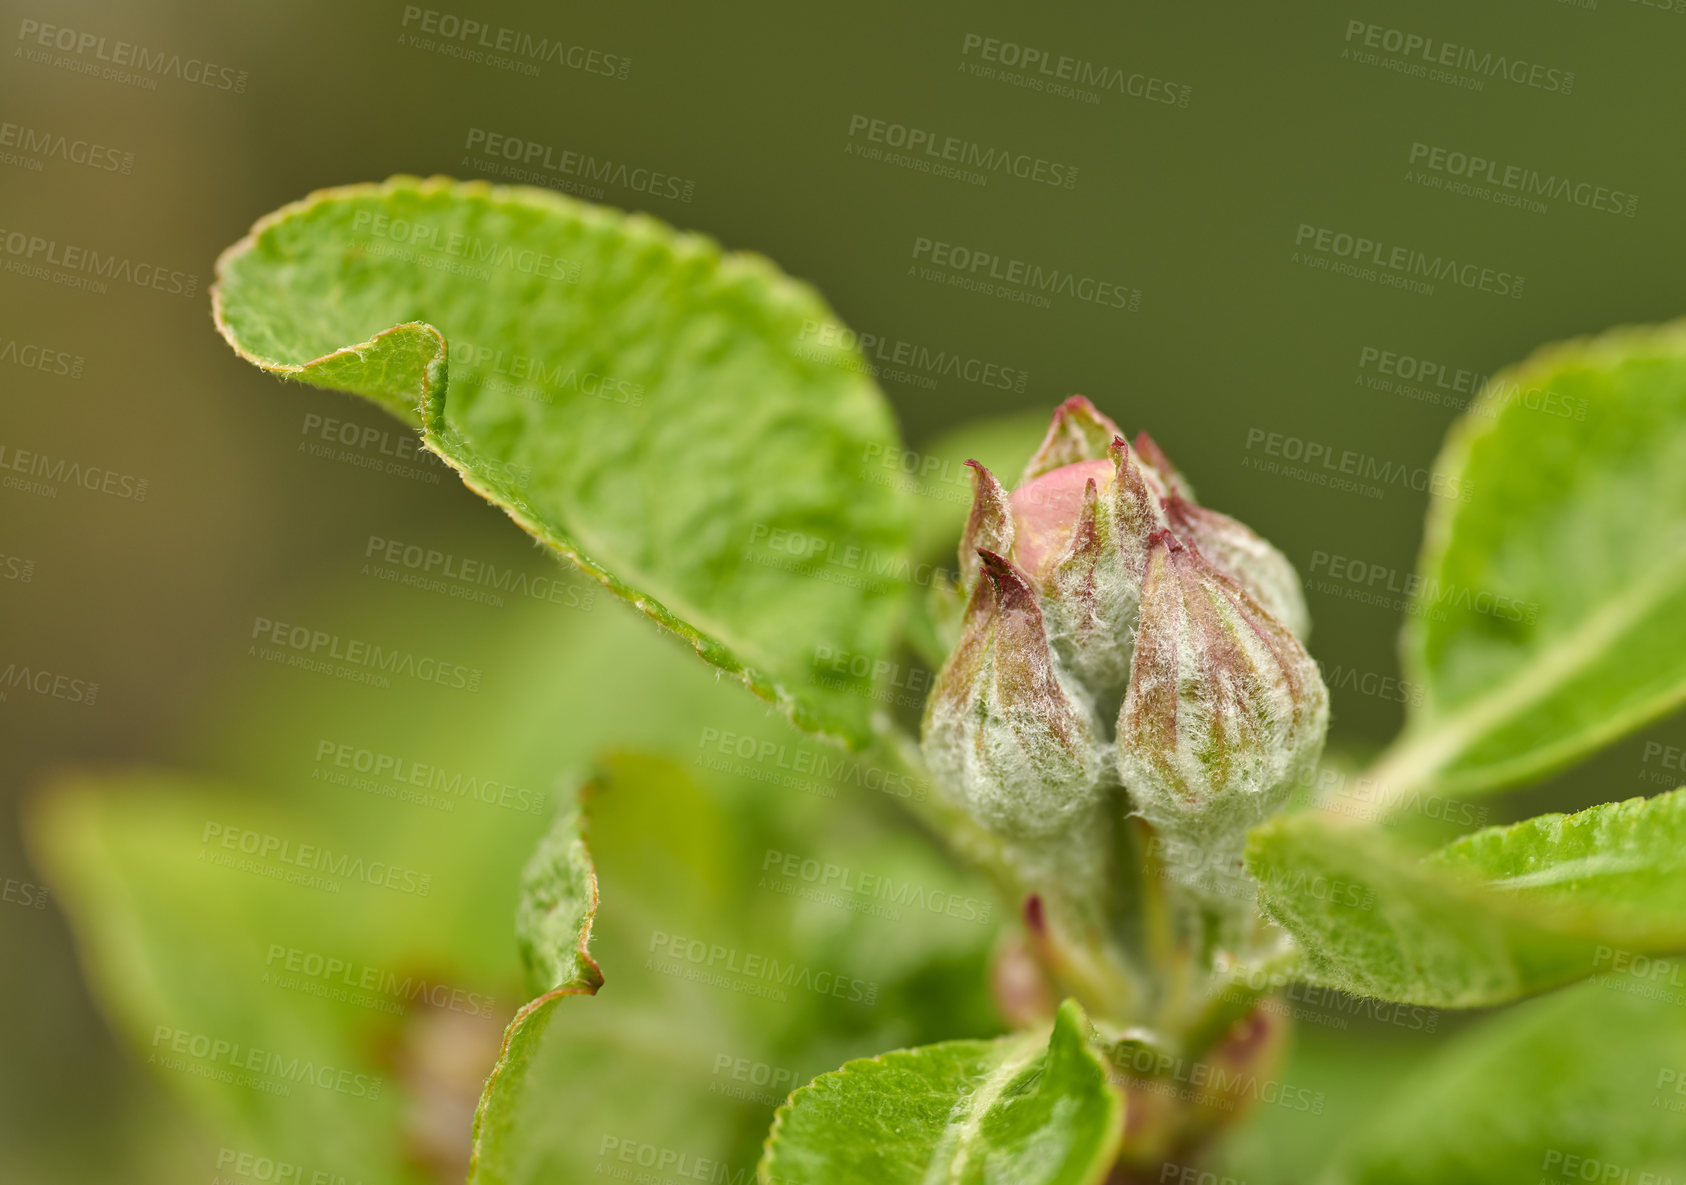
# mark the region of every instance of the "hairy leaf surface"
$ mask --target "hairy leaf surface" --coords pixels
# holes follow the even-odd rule
[[[1498,373],[1452,431],[1436,465],[1438,497],[1432,498],[1419,570],[1421,580],[1402,638],[1407,675],[1427,691],[1411,708],[1405,734],[1378,774],[1396,786],[1431,784],[1465,793],[1492,790],[1557,768],[1671,710],[1686,698],[1686,322],[1628,329],[1544,348],[1527,361]]]
[[[1107,1177],[1122,1137],[1123,1094],[1109,1079],[1104,1063],[1086,1042],[1087,1021],[1076,1002],[1068,1000],[1060,1009],[1050,1036],[1024,1032],[992,1041],[957,1040],[851,1062],[797,1090],[777,1115],[760,1168],[763,1183],[801,1182],[807,1185],[956,1185],[1008,1181],[1020,1185],[1091,1185]]]
[[[906,508],[893,487],[866,479],[867,459],[897,446],[887,405],[853,353],[833,344],[835,318],[818,295],[756,255],[728,253],[703,236],[538,189],[398,177],[385,183],[320,191],[263,219],[220,259],[213,304],[219,329],[240,355],[274,374],[366,396],[420,430],[424,443],[525,529],[694,646],[703,657],[786,709],[798,726],[863,745],[869,736],[872,679],[834,661],[838,654],[879,658],[890,645],[907,589]]]
[[[1280,818],[1252,832],[1246,861],[1260,884],[1260,906],[1293,935],[1301,951],[1298,975],[1324,986],[1415,1004],[1460,1008],[1501,1003],[1607,970],[1613,947],[1650,954],[1686,948],[1686,790],[1596,807],[1572,816],[1550,815],[1474,833],[1424,856],[1375,829],[1340,823],[1310,812]]]

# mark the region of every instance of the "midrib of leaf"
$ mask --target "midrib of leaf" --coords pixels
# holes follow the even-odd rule
[[[976,1089],[957,1103],[945,1128],[942,1139],[933,1150],[931,1161],[922,1180],[922,1185],[959,1185],[966,1180],[966,1169],[979,1143],[982,1124],[997,1101],[1016,1075],[1039,1055],[1047,1052],[1047,1045],[1027,1038],[1020,1042],[1017,1051],[986,1074]]]
[[[1642,858],[1626,860],[1610,856],[1593,856],[1565,862],[1546,869],[1482,882],[1484,886],[1500,890],[1515,890],[1643,872],[1654,869],[1653,863]]]
[[[1632,587],[1627,593],[1582,619],[1576,628],[1545,649],[1472,706],[1456,709],[1456,714],[1405,734],[1373,768],[1369,775],[1377,786],[1378,802],[1384,811],[1397,808],[1409,793],[1431,783],[1435,774],[1474,740],[1561,689],[1578,672],[1602,654],[1606,647],[1646,614],[1686,576],[1686,556],[1681,556]],[[1598,743],[1627,731],[1631,720],[1650,718],[1654,707],[1642,704],[1610,718],[1589,734]],[[1547,745],[1533,751],[1524,759],[1497,767],[1510,775],[1550,763],[1563,745]],[[1664,698],[1668,702],[1686,699],[1685,687]],[[1576,748],[1590,747],[1577,737],[1573,743]]]

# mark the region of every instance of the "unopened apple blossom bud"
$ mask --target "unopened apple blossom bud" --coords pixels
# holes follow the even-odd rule
[[[971,814],[990,830],[1012,838],[1055,833],[1099,800],[1109,761],[1089,707],[1057,668],[1046,639],[1041,608],[1027,578],[1011,562],[988,550],[980,552],[981,572],[966,611],[960,641],[944,665],[926,707],[922,745],[934,773],[957,792]]]
[[[1010,493],[988,469],[972,461],[974,501],[962,538],[959,591],[966,600],[959,636],[928,703],[923,740],[928,758],[989,828],[1021,835],[1048,833],[1066,824],[1120,781],[1134,794],[1142,782],[1140,813],[1161,829],[1168,850],[1200,827],[1221,826],[1237,857],[1244,828],[1279,804],[1307,736],[1321,746],[1323,686],[1298,640],[1308,621],[1297,575],[1284,557],[1241,523],[1195,503],[1191,487],[1145,432],[1130,446],[1116,424],[1079,395],[1058,407],[1044,438]],[[1156,597],[1151,620],[1146,586],[1152,582]]]
[[[1115,713],[1128,679],[1148,537],[1166,524],[1161,502],[1152,494],[1138,460],[1120,436],[1112,438],[1106,459],[1072,462],[1022,484],[1010,497],[1015,525],[1014,557],[1034,576],[1042,599],[1050,640],[1062,662],[1108,717]]]
[[[1310,617],[1297,572],[1283,554],[1241,522],[1173,493],[1162,502],[1170,528],[1180,537],[1192,543],[1211,564],[1253,595],[1268,613],[1287,626],[1302,641],[1310,635]]]
[[[1133,444],[1150,486],[1161,499],[1168,525],[1179,537],[1193,543],[1207,560],[1254,595],[1265,609],[1290,627],[1303,641],[1309,634],[1310,620],[1298,574],[1283,554],[1241,522],[1198,504],[1192,488],[1158,444],[1145,431],[1138,434]]]
[[[1247,830],[1283,807],[1296,782],[1313,768],[1321,752],[1328,719],[1328,696],[1315,663],[1291,630],[1191,544],[1167,530],[1156,532],[1150,543],[1130,684],[1116,729],[1120,775],[1135,808],[1161,836],[1169,871],[1194,890],[1233,896],[1241,884],[1240,855]]]
[[[1043,439],[1020,475],[1019,482],[1021,486],[1045,474],[1074,463],[1105,458],[1113,441],[1124,436],[1119,426],[1080,394],[1067,399],[1056,409]]]
[[[975,460],[969,460],[967,464],[973,472],[973,502],[962,537],[959,555],[961,593],[969,599],[981,575],[980,551],[989,551],[1003,556],[1010,555],[1014,539],[1014,521],[1007,491],[987,468]]]

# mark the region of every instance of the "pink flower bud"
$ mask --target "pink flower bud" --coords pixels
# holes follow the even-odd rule
[[[1038,577],[1067,550],[1084,517],[1087,487],[1103,486],[1109,498],[1115,481],[1114,464],[1105,459],[1078,461],[1050,471],[1021,485],[1012,492],[1009,501],[1013,525],[1012,538],[1014,559],[1030,574]]]
[[[1021,485],[1052,471],[1077,462],[1104,458],[1115,439],[1122,439],[1123,433],[1116,423],[1102,413],[1084,396],[1074,395],[1055,409],[1048,431],[1019,478]]]
[[[934,772],[961,795],[973,817],[1004,835],[1027,836],[1056,831],[1097,799],[1109,765],[1104,742],[1082,697],[1068,687],[1049,650],[1037,597],[1022,572],[997,554],[982,550],[980,577],[967,607],[961,639],[945,665],[926,707],[922,744]]]
[[[1224,892],[1223,881],[1240,879],[1239,856],[1247,829],[1283,807],[1295,782],[1316,764],[1327,727],[1328,696],[1315,664],[1293,633],[1262,607],[1255,597],[1171,531],[1159,531],[1151,540],[1129,687],[1117,727],[1119,771],[1134,807],[1163,836],[1172,873],[1198,871],[1207,882],[1190,886]]]
[[[1148,537],[1166,524],[1160,502],[1152,493],[1139,462],[1121,437],[1112,438],[1108,459],[1074,462],[1020,486],[1011,497],[1017,534],[1014,555],[1035,574],[1043,599],[1050,640],[1063,663],[1092,697],[1104,718],[1114,716],[1128,679]],[[1080,479],[1082,494],[1073,508],[1071,490]]]
[[[1297,575],[1282,555],[1239,522],[1196,504],[1187,482],[1145,432],[1130,446],[1114,423],[1078,395],[1057,408],[1048,432],[1011,493],[983,466],[973,461],[974,499],[960,554],[961,590],[968,599],[959,641],[943,668],[927,709],[923,741],[930,761],[990,828],[1020,834],[1038,833],[1062,824],[1109,787],[1144,785],[1149,805],[1136,808],[1157,826],[1182,827],[1193,817],[1250,818],[1255,806],[1273,810],[1287,790],[1274,764],[1291,767],[1311,736],[1320,747],[1325,714],[1322,685],[1296,637],[1308,623]],[[1096,745],[1119,758],[1096,763]],[[1161,806],[1169,794],[1180,807]]]
[[[1171,529],[1194,545],[1211,564],[1253,595],[1263,608],[1303,640],[1310,635],[1310,618],[1298,574],[1283,554],[1239,521],[1173,493],[1162,502]]]

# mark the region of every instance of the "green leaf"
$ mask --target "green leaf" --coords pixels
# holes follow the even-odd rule
[[[541,994],[573,986],[593,993],[602,983],[602,972],[587,950],[598,901],[597,879],[582,829],[582,807],[575,805],[560,813],[524,870],[516,919],[517,944],[535,990]],[[589,785],[581,793],[583,797],[591,792]]]
[[[1686,1178],[1686,1095],[1679,1086],[1686,1078],[1686,967],[1678,962],[1648,965],[1645,975],[1619,974],[1514,1008],[1459,1037],[1421,1067],[1405,1076],[1342,1148],[1322,1185],[1454,1185],[1499,1182],[1664,1184]]]
[[[1582,928],[1594,920],[1582,913],[1560,918],[1529,890],[1502,891],[1477,879],[1469,862],[1425,860],[1377,829],[1332,821],[1312,812],[1278,818],[1251,832],[1246,861],[1259,886],[1261,909],[1293,936],[1301,952],[1294,973],[1304,980],[1356,994],[1437,1007],[1460,1008],[1500,1003],[1592,974],[1597,968],[1600,942]],[[1534,854],[1540,865],[1550,865],[1549,846]],[[1502,868],[1481,870],[1496,879]]]
[[[1451,432],[1436,466],[1439,497],[1432,498],[1419,570],[1421,580],[1402,638],[1406,674],[1426,691],[1409,713],[1406,731],[1376,775],[1394,796],[1423,784],[1464,793],[1492,790],[1562,766],[1665,713],[1686,699],[1686,321],[1665,326],[1625,329],[1548,348],[1496,375]]]
[[[235,805],[229,788],[178,777],[112,776],[63,779],[42,796],[31,819],[32,845],[76,928],[90,984],[115,1027],[162,1085],[210,1124],[221,1145],[288,1162],[330,1166],[349,1180],[389,1183],[423,1180],[402,1120],[411,1085],[376,1048],[401,1048],[417,1030],[388,1010],[405,999],[382,986],[367,994],[344,989],[341,978],[360,984],[365,968],[400,973],[466,990],[454,1019],[472,1027],[491,993],[457,966],[412,962],[404,927],[382,897],[402,896],[345,877],[331,896],[285,878],[301,868],[219,843],[228,834],[291,843],[295,861],[304,842],[367,859],[389,857],[389,851],[348,848],[327,829],[276,812]],[[322,968],[326,958],[343,961],[331,974]]]
[[[593,995],[603,984],[602,972],[587,950],[598,901],[597,879],[583,833],[581,805],[562,811],[524,871],[516,921],[517,943],[538,995],[519,1010],[507,1028],[498,1059],[489,1076],[475,1114],[469,1185],[489,1185],[521,1179],[504,1155],[529,1090],[529,1078],[554,1012],[568,996]],[[590,795],[589,783],[580,793],[582,801]]]
[[[1075,1000],[1063,1003],[1045,1045],[1039,1034],[1023,1033],[991,1041],[961,1040],[894,1052],[846,1064],[794,1092],[775,1119],[759,1171],[763,1183],[801,1182],[807,1185],[920,1185],[1009,1182],[1019,1185],[1075,1185],[1103,1181],[1117,1155],[1122,1135],[1123,1095],[1086,1039],[1088,1024]]]
[[[813,330],[835,322],[821,297],[756,255],[726,253],[710,239],[542,190],[397,177],[385,183],[322,191],[264,218],[220,259],[213,301],[218,328],[241,356],[273,373],[366,396],[421,430],[425,444],[520,525],[788,713],[798,726],[864,745],[869,737],[872,677],[837,672],[837,655],[882,656],[890,646],[907,593],[906,509],[895,489],[866,479],[866,458],[897,447],[887,403],[851,354]]]
[[[698,768],[645,758],[604,761],[615,789],[591,802],[591,858],[605,889],[589,952],[610,975],[603,995],[561,1003],[542,1018],[526,1069],[537,1103],[519,1150],[540,1181],[593,1179],[607,1134],[720,1156],[751,1177],[773,1111],[790,1087],[851,1056],[1000,1029],[987,993],[987,961],[998,905],[901,822],[882,772],[808,737],[663,639],[625,605],[601,601],[592,612],[521,596],[495,612],[352,573],[285,595],[282,610],[347,637],[425,640],[450,633],[449,653],[488,672],[473,696],[406,679],[382,690],[235,655],[182,754],[211,775],[90,773],[44,795],[29,830],[37,860],[72,923],[95,997],[144,1064],[160,1023],[381,1078],[379,1101],[296,1084],[287,1097],[168,1066],[147,1067],[201,1126],[202,1177],[212,1177],[217,1148],[234,1148],[373,1184],[464,1179],[474,1112],[509,1017],[528,996],[509,922],[518,909],[522,868],[576,783],[555,784],[557,770],[588,768],[605,743],[666,750]],[[207,821],[432,873],[427,896],[348,884],[336,896],[262,875],[197,860]],[[782,1003],[647,970],[649,939],[660,928],[818,971],[840,969],[879,988],[870,1008],[788,986]],[[460,990],[447,1007],[384,992],[360,1005],[313,992],[322,977],[266,982],[271,944],[337,958],[408,981]],[[763,866],[772,849],[918,896],[886,902],[862,893],[791,894],[814,886]],[[500,566],[547,565],[513,532],[477,542],[449,534],[433,541],[445,552],[492,557]],[[742,1067],[776,1067],[778,1085],[739,1081]],[[662,711],[648,711],[650,687],[662,688]]]
[[[1572,815],[1546,814],[1509,826],[1487,828],[1450,843],[1427,857],[1425,864],[1482,881],[1484,887],[1511,898],[1530,915],[1549,917],[1553,924],[1648,952],[1686,948],[1686,793],[1685,789],[1590,808]]]
[[[619,752],[603,759],[585,799],[585,827],[602,887],[601,907],[591,926],[592,954],[603,967],[604,987],[591,999],[557,999],[524,1021],[515,1065],[503,1067],[489,1084],[476,1141],[474,1185],[529,1185],[595,1179],[654,1155],[708,1177],[717,1165],[726,1180],[749,1180],[774,1108],[790,1090],[829,1064],[892,1044],[995,1029],[999,1022],[981,1012],[993,915],[968,920],[946,912],[965,886],[907,837],[884,831],[858,805],[750,782],[723,793],[670,759]],[[849,885],[870,882],[906,899],[900,909],[881,911]],[[786,868],[830,869],[823,885]],[[930,895],[921,910],[902,885]]]

